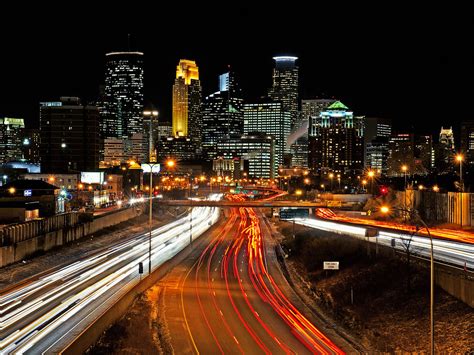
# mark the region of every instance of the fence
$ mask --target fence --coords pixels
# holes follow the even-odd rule
[[[414,208],[418,210],[422,218],[431,222],[442,223],[461,224],[461,213],[462,215],[462,225],[468,227],[474,227],[474,194],[470,193],[450,192],[444,193],[422,190],[408,190],[405,192],[396,192],[396,198],[399,205],[412,209]]]
[[[73,212],[54,216],[39,220],[30,221],[7,226],[0,230],[0,247],[17,243],[36,237],[36,236],[46,234],[55,231],[63,229],[71,228],[79,224],[80,220],[80,213]]]

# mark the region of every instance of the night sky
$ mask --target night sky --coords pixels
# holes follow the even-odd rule
[[[0,102],[0,116],[24,117],[30,127],[38,125],[38,101],[57,100],[61,96],[79,96],[86,100],[95,99],[104,77],[104,58],[107,51],[127,50],[127,34],[131,34],[131,49],[145,52],[145,98],[159,109],[162,119],[171,120],[171,92],[176,66],[180,58],[195,59],[199,66],[204,96],[217,90],[217,77],[230,64],[238,75],[247,99],[251,100],[265,94],[270,84],[274,55],[289,54],[299,56],[301,93],[303,98],[324,97],[338,97],[357,114],[392,118],[396,129],[404,130],[412,128],[419,132],[438,133],[440,125],[456,125],[461,119],[474,119],[473,103],[473,38],[474,30],[472,13],[466,8],[417,7],[397,2],[383,8],[378,5],[348,7],[341,2],[327,7],[315,2],[308,8],[309,1],[253,6],[241,4],[202,8],[197,0],[193,5],[181,3],[171,10],[133,2],[134,6],[111,2],[107,5],[115,10],[97,9],[90,3],[74,8],[32,6],[31,15],[22,20],[20,9],[12,9],[3,15],[1,37],[2,98]]]

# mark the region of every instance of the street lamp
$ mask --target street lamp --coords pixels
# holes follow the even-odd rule
[[[460,226],[462,229],[463,225],[463,212],[462,214],[463,206],[463,194],[464,190],[463,179],[462,170],[463,160],[464,158],[462,154],[457,154],[456,156],[456,160],[459,164],[460,172],[459,170],[460,182],[460,188],[461,192],[460,197]]]
[[[416,209],[410,210],[397,208],[393,208],[393,210],[403,211],[405,213],[409,213],[418,218],[418,219],[426,230],[430,239],[430,244],[431,248],[430,255],[430,354],[434,355],[434,256],[433,241],[432,236],[429,229],[427,225],[421,217]],[[382,206],[379,211],[385,214],[390,213],[390,208],[386,206]]]
[[[333,181],[334,175],[335,174],[331,173],[329,175],[330,183],[330,187],[332,193],[333,187]]]
[[[150,175],[149,196],[149,274],[151,274],[152,263],[151,260],[152,228],[152,208],[153,190],[152,185],[153,187],[152,177],[153,179],[153,173],[159,173],[160,171],[160,165],[159,163],[149,162],[150,163],[145,163],[141,164],[141,167],[144,173],[148,171]]]
[[[341,176],[342,175],[338,174],[337,173],[338,185],[339,191],[341,188]]]
[[[401,169],[404,174],[404,208],[407,209],[407,176],[408,166],[404,164],[404,165],[401,166]],[[405,213],[404,218],[406,223],[406,221],[407,217]]]
[[[365,192],[366,188],[367,180],[363,179],[362,182],[363,189]]]
[[[156,117],[158,117],[158,111],[154,110],[150,111],[148,110],[143,112],[143,116],[149,117],[150,122],[149,127],[149,158],[148,158],[150,162],[156,162],[156,157],[154,153],[153,145],[153,122]]]
[[[375,174],[374,171],[370,170],[368,173],[368,177],[370,178],[371,189],[371,193],[373,196],[373,182]]]

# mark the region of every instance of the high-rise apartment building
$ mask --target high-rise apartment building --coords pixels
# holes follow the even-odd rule
[[[11,161],[18,161],[23,157],[22,150],[23,138],[25,126],[24,123],[24,119],[20,118],[11,118],[5,117],[0,119],[0,164],[5,163]]]
[[[42,102],[40,108],[40,136],[41,140],[40,147],[41,169],[43,173],[58,173],[88,171],[92,171],[99,168],[99,147],[100,143],[99,130],[99,113],[96,106],[82,105],[79,98],[75,97],[61,97],[60,102]]]
[[[310,128],[309,147],[310,154],[309,161],[309,167],[320,174],[324,174],[330,171],[355,175],[361,173],[363,169],[363,148],[364,126],[364,117],[354,116],[352,111],[340,101],[336,101],[329,106],[326,110],[322,111],[318,117],[314,119]]]
[[[259,103],[254,103],[244,104],[244,135],[253,134],[254,132],[258,132],[273,136],[275,140],[275,156],[273,160],[276,170],[278,166],[283,164],[284,155],[290,152],[287,142],[291,129],[291,116],[290,112],[284,109],[281,102],[263,101]]]
[[[134,133],[143,133],[143,114],[144,86],[143,52],[112,52],[106,54],[105,85],[103,97],[104,102],[100,105],[101,121],[101,136],[103,139],[110,138],[118,138],[125,139],[130,138]]]
[[[199,78],[199,71],[195,61],[183,59],[181,59],[177,67],[176,74],[176,78],[173,86],[172,101],[173,110],[172,115],[172,135],[175,137],[188,137],[196,144],[196,148],[200,147],[201,135],[201,86]]]
[[[291,121],[291,129],[295,126],[298,117],[299,87],[299,70],[296,62],[298,58],[293,56],[278,56],[273,58],[275,61],[275,66],[273,70],[273,84],[269,91],[268,95],[272,100],[282,102],[284,111],[285,110],[290,113]]]

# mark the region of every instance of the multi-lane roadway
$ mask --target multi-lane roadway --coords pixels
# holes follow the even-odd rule
[[[35,278],[0,293],[0,354],[17,353],[57,353],[71,342],[105,310],[137,284],[143,276],[139,272],[139,262],[144,265],[144,272],[148,273],[147,267],[149,254],[148,245],[148,234],[144,234],[112,246],[76,262]],[[218,219],[219,213],[218,209],[211,207],[202,207],[193,209],[191,214],[152,232],[152,270],[156,268],[175,255],[206,230]]]
[[[291,289],[285,282],[277,264],[274,248],[270,244],[270,232],[261,221],[261,216],[250,208],[236,208],[231,210],[226,222],[213,236],[202,252],[195,257],[195,261],[175,268],[160,284],[164,291],[165,315],[169,330],[173,348],[176,353],[260,353],[268,354],[279,353],[305,353],[338,354],[352,347],[333,332],[330,339],[326,328],[322,330],[313,324],[295,305],[290,299]],[[337,337],[337,346],[332,339]]]
[[[387,246],[403,252],[409,247],[412,254],[424,258],[429,259],[431,251],[431,242],[427,235],[422,236],[416,235],[404,229],[397,230],[393,229],[386,229],[386,225],[382,224],[377,230],[373,228],[379,226],[375,223],[371,223],[370,227],[360,224],[352,224],[345,221],[337,220],[326,220],[310,218],[304,218],[302,219],[296,218],[295,223],[312,228],[366,240],[369,242]],[[474,244],[435,236],[433,238],[433,254],[436,262],[468,270],[474,270]]]

